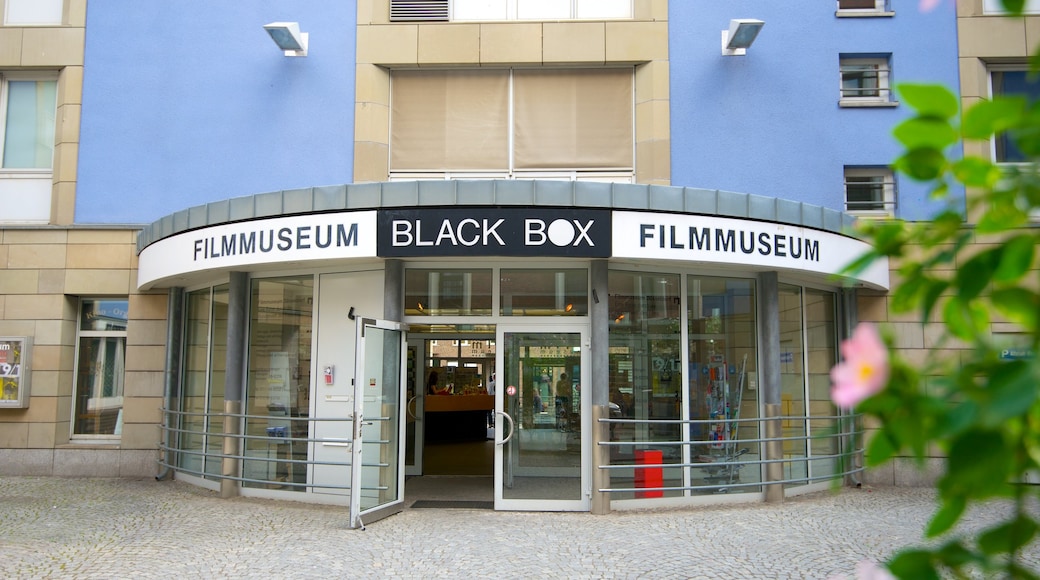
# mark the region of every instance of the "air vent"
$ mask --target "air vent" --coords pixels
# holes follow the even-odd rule
[[[445,22],[449,20],[449,0],[391,0],[390,22],[411,21]]]

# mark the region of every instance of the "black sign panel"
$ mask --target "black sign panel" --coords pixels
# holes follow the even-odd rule
[[[432,208],[379,210],[377,218],[378,256],[385,257],[479,256],[530,256],[605,258],[611,255],[610,210],[591,210],[528,208],[495,208],[471,207],[446,209]]]

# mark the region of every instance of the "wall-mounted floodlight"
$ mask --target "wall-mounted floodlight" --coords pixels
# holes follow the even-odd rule
[[[298,22],[274,22],[263,26],[280,49],[284,51],[284,56],[307,56],[308,39],[309,37],[308,33],[301,33]]]
[[[728,30],[722,30],[722,55],[731,56],[738,55],[745,55],[747,49],[752,44],[764,25],[764,21],[755,19],[732,19]]]

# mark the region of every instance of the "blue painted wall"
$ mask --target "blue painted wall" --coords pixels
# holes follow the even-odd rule
[[[891,53],[892,82],[938,82],[956,91],[959,82],[954,2],[944,2],[932,12],[920,13],[915,0],[893,0],[894,18],[836,18],[834,1],[780,2],[773,0],[673,0],[669,1],[671,92],[672,184],[735,191],[801,201],[841,210],[844,206],[843,165],[888,165],[901,153],[891,133],[894,126],[911,112],[905,105],[895,108],[838,108],[840,53]],[[720,34],[732,18],[756,18],[766,21],[763,29],[746,56],[720,56]],[[928,201],[928,189],[904,177],[898,176],[898,217],[917,220],[933,213],[937,205]]]
[[[145,223],[191,206],[231,197],[283,189],[350,182],[353,174],[354,95],[356,3],[320,0],[178,1],[105,0],[88,3],[76,218],[77,223]],[[284,58],[261,26],[272,21],[299,21],[302,31],[310,33],[310,54],[304,58]]]

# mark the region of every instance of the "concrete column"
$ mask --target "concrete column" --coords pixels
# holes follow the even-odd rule
[[[184,333],[184,291],[182,287],[171,287],[168,293],[168,302],[166,348],[164,383],[164,407],[168,411],[179,405],[180,399],[182,348],[182,340]],[[180,421],[168,414],[162,419],[167,428],[162,434],[162,445],[166,450],[178,448],[178,437],[167,429],[180,427]],[[163,460],[166,465],[173,465],[177,463],[177,454],[167,451],[163,454]],[[169,467],[163,467],[155,479],[165,479],[172,473]]]
[[[609,336],[608,265],[607,260],[594,260],[591,264],[590,276],[591,280],[590,341],[591,387],[590,391],[593,410],[592,431],[589,435],[592,441],[592,514],[605,514],[611,511],[609,494],[597,491],[610,486],[609,470],[600,470],[597,466],[609,464],[610,458],[610,448],[599,443],[610,439],[608,425],[599,423],[598,419],[609,417]]]
[[[763,272],[758,275],[758,326],[760,367],[758,380],[763,414],[762,431],[764,438],[771,439],[764,447],[764,459],[768,461],[783,459],[783,443],[775,440],[782,435],[781,422],[778,418],[781,414],[780,318],[778,274],[774,272]],[[779,483],[772,484],[768,483],[783,480],[783,463],[767,463],[765,470],[765,498],[767,502],[782,502],[784,497],[783,484]]]
[[[246,272],[233,272],[230,274],[229,293],[224,408],[224,413],[237,415],[242,413],[244,404],[243,398],[245,391],[245,355],[247,342],[249,287],[249,280]],[[224,437],[222,451],[225,456],[241,456],[243,447],[240,436],[242,432],[242,420],[237,417],[225,417],[223,428]],[[237,477],[240,472],[240,462],[237,458],[225,457],[222,461],[221,472],[224,477],[220,484],[221,498],[227,498],[239,495],[240,483],[226,477]]]
[[[404,309],[404,262],[399,259],[387,259],[384,264],[384,311],[383,315],[386,320],[398,322],[403,319]]]

